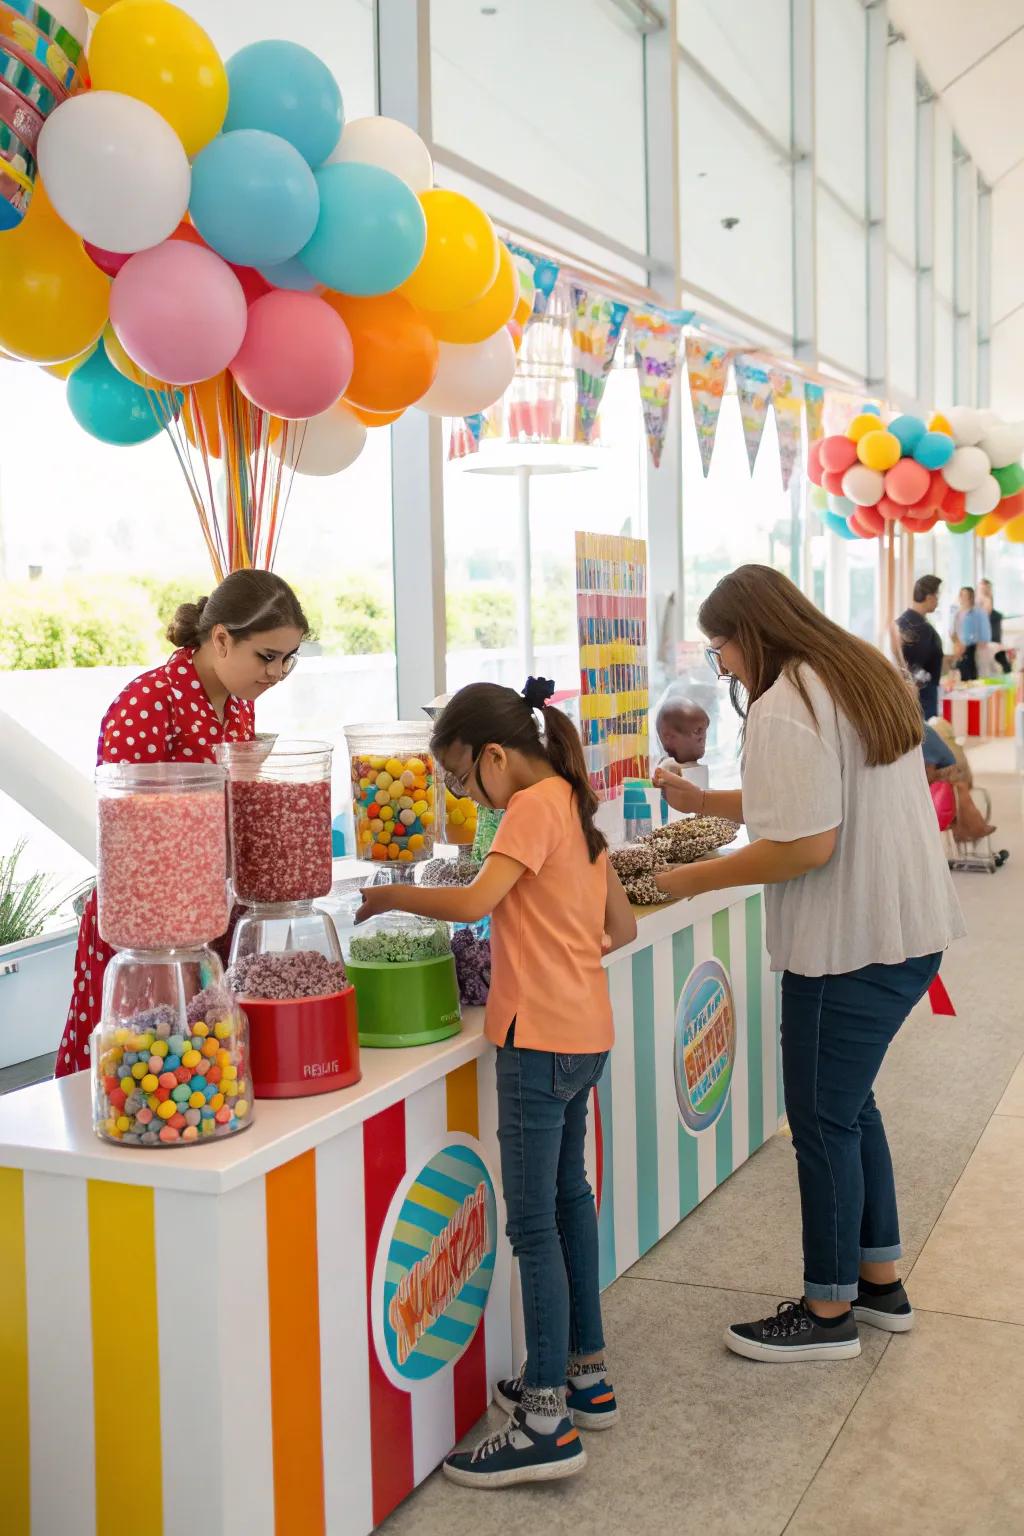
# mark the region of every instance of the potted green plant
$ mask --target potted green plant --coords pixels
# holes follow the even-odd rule
[[[54,878],[40,872],[22,875],[25,844],[22,840],[10,853],[0,855],[0,1067],[32,1059],[58,1048],[72,986],[77,925],[73,919],[56,926],[52,922],[75,896],[75,892],[58,894]]]

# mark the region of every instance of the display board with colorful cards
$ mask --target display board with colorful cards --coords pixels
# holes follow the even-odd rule
[[[647,553],[645,541],[616,536],[576,532],[576,574],[580,677],[581,729],[590,782],[601,800],[617,798],[627,778],[647,777],[649,769],[649,708],[647,586]]]

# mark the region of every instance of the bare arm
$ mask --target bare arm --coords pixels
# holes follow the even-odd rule
[[[605,932],[608,942],[604,949],[606,953],[631,943],[637,935],[637,922],[624,889],[615,870],[609,862],[607,866],[607,894],[605,914]]]
[[[736,852],[667,871],[655,877],[659,888],[668,895],[679,898],[689,898],[709,892],[741,885],[781,883],[823,867],[833,855],[837,837],[836,828],[825,832],[787,842],[777,842],[761,839]]]
[[[402,911],[438,920],[461,923],[473,923],[490,914],[525,872],[525,866],[506,855],[491,853],[471,885],[459,888],[433,888],[402,884],[369,887],[362,892],[362,904],[355,920],[362,922],[383,912]]]
[[[742,790],[719,791],[703,790],[686,779],[660,767],[654,772],[653,783],[656,788],[660,788],[667,802],[673,809],[685,814],[700,814],[718,816],[738,824],[743,824]]]

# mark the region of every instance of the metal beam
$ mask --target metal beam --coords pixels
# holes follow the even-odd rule
[[[972,354],[975,342],[971,324],[974,292],[972,193],[976,174],[973,162],[958,141],[954,141],[954,401],[958,404],[972,404],[974,389]]]
[[[868,224],[866,285],[867,297],[867,387],[885,394],[888,389],[887,341],[887,297],[886,174],[888,9],[885,0],[866,7],[866,207]]]
[[[935,402],[935,290],[934,267],[935,232],[935,97],[919,76],[916,112],[916,181],[915,204],[916,248],[916,362],[915,383],[918,400],[928,403]]]
[[[993,253],[992,234],[992,192],[987,185],[979,182],[976,261],[977,269],[977,374],[976,397],[978,406],[988,407],[991,402],[991,309]]]

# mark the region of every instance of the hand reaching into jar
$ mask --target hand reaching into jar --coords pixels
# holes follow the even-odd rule
[[[742,796],[741,790],[727,790],[723,791],[705,790],[667,768],[659,766],[655,771],[652,780],[654,787],[660,789],[670,807],[683,814],[720,816],[739,825],[743,823]]]

